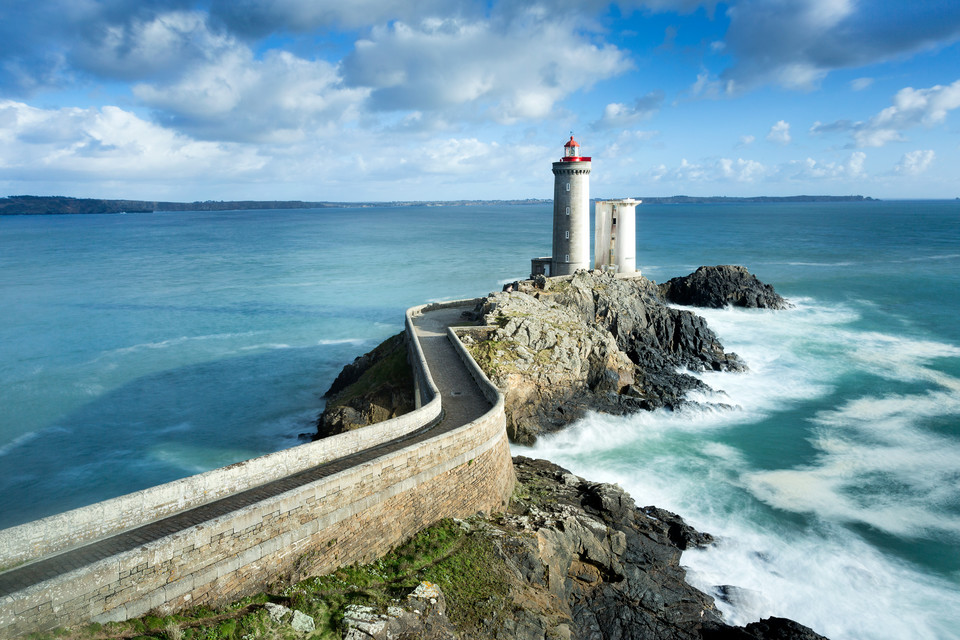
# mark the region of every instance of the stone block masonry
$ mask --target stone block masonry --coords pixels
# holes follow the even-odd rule
[[[408,415],[363,429],[249,461],[128,496],[0,532],[0,567],[27,562],[0,574],[0,638],[9,638],[66,624],[126,619],[153,611],[165,613],[200,604],[216,606],[262,590],[279,577],[294,580],[330,571],[346,564],[371,561],[439,519],[493,511],[505,505],[515,482],[506,433],[503,398],[492,384],[480,377],[476,391],[490,400],[487,411],[464,425],[433,426],[441,412],[441,398],[411,319],[423,307],[406,312],[408,343],[423,405]],[[99,550],[101,556],[80,566],[71,566],[69,548],[126,529],[124,534],[83,547]],[[24,587],[6,578],[48,565],[53,575]],[[226,506],[218,515],[190,520],[192,512],[236,498],[241,507]],[[221,500],[190,511],[192,505],[203,502],[205,493]],[[466,354],[454,333],[448,332],[461,359]],[[127,538],[126,546],[112,550],[112,540]],[[140,505],[142,519],[137,519],[134,504]],[[399,434],[405,437],[399,444],[390,440]],[[156,523],[129,531],[151,519]],[[165,525],[181,517],[184,522]]]

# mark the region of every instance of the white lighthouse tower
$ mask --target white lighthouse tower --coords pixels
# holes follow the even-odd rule
[[[571,134],[570,140],[564,145],[564,155],[559,162],[553,162],[552,169],[555,179],[553,230],[553,247],[550,272],[551,277],[573,274],[577,269],[590,269],[590,244],[589,177],[591,170],[591,158],[581,156],[580,146]]]

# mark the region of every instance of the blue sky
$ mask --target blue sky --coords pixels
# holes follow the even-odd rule
[[[960,194],[960,5],[956,0],[739,0],[732,2],[555,0],[544,2],[437,0],[0,0],[0,195],[29,194],[187,201],[212,199],[403,200],[549,198],[553,194],[551,168],[571,130],[593,158],[593,196],[861,194],[882,198],[956,198]]]

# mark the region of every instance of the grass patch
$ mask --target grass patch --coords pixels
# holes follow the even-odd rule
[[[353,400],[365,396],[385,385],[389,384],[412,390],[414,386],[413,372],[408,360],[406,345],[401,341],[375,362],[352,384],[343,389],[327,402],[327,407],[335,407],[349,404]]]
[[[269,640],[303,640],[289,625],[273,622],[263,604],[274,601],[314,617],[316,630],[307,636],[311,640],[337,640],[341,639],[343,610],[348,604],[364,604],[382,610],[402,599],[423,580],[437,584],[445,594],[449,619],[459,630],[474,633],[503,608],[509,596],[506,568],[489,537],[468,533],[454,520],[445,520],[426,529],[382,558],[370,564],[346,566],[328,575],[311,578],[273,593],[262,593],[242,599],[218,610],[200,607],[170,616],[149,615],[126,622],[84,625],[28,636],[32,640],[96,640],[140,638],[144,640],[241,640],[245,638],[265,638]]]
[[[501,375],[511,369],[510,364],[520,358],[516,351],[518,343],[513,341],[499,340],[483,340],[467,346],[469,353],[487,376],[496,376]]]

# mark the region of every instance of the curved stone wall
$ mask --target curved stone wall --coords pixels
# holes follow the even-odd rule
[[[467,425],[444,432],[246,507],[19,591],[0,600],[0,638],[77,622],[117,620],[141,615],[151,610],[170,611],[189,605],[223,603],[265,589],[268,579],[279,575],[294,578],[325,572],[346,564],[373,560],[436,520],[498,509],[508,501],[515,480],[506,433],[502,394],[485,378],[451,330],[450,337],[484,393],[493,405],[490,411]],[[406,311],[406,328],[417,385],[427,403],[412,413],[366,428],[290,449],[0,532],[0,566],[8,566],[144,523],[144,512],[150,520],[300,471],[415,431],[436,421],[441,413],[440,398],[413,327],[412,315],[437,306],[426,305]]]

